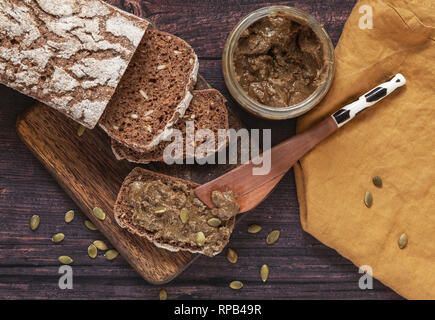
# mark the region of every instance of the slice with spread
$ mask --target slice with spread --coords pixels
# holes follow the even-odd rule
[[[147,238],[157,246],[173,251],[183,250],[213,256],[221,252],[228,242],[235,224],[235,216],[239,210],[236,199],[230,191],[224,192],[215,191],[212,198],[217,208],[210,209],[194,196],[194,190],[198,185],[194,183],[160,174],[140,168],[135,168],[126,178],[119,193],[115,208],[115,217],[120,226],[127,229],[131,232]]]

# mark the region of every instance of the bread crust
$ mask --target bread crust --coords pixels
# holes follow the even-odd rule
[[[149,22],[118,9],[100,0],[1,0],[0,5],[0,35],[2,39],[0,47],[0,82],[59,111],[88,128],[93,128],[97,123],[114,93],[148,26]]]

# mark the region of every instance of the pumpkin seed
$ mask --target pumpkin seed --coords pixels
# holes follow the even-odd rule
[[[196,241],[199,246],[203,246],[205,243],[206,238],[203,232],[198,232],[196,236]]]
[[[104,255],[107,260],[112,260],[116,258],[119,254],[117,250],[113,249],[106,251],[105,255]]]
[[[51,240],[53,241],[51,242],[58,243],[64,240],[65,236],[63,233],[58,233],[54,235],[53,235]]]
[[[98,249],[104,251],[108,250],[108,246],[104,242],[100,240],[97,240],[93,242],[93,245]]]
[[[180,218],[183,224],[184,224],[188,221],[189,217],[189,215],[190,211],[186,208],[182,208],[184,209],[181,209],[180,214]]]
[[[243,287],[243,283],[240,281],[232,281],[229,286],[231,286],[229,287],[235,290],[238,290],[242,288]]]
[[[372,192],[367,191],[365,195],[364,201],[365,205],[369,208],[372,206],[373,202],[373,197],[371,193]]]
[[[65,213],[65,222],[67,223],[71,223],[69,222],[73,221],[75,214],[74,210],[69,210],[69,211]]]
[[[40,217],[37,215],[33,215],[30,220],[30,228],[33,232],[34,231],[39,227],[40,221]]]
[[[79,125],[77,131],[77,135],[80,137],[83,135],[86,129],[83,125]]]
[[[96,258],[96,257],[98,253],[97,247],[93,244],[92,244],[90,245],[89,245],[88,249],[88,253],[89,257],[93,259]]]
[[[275,243],[279,239],[280,235],[280,231],[279,230],[275,230],[271,232],[270,232],[267,237],[266,239],[266,243],[270,245]]]
[[[61,264],[68,265],[72,263],[73,263],[73,259],[71,257],[67,256],[60,256],[58,259],[58,260]]]
[[[383,185],[382,179],[378,176],[374,176],[376,177],[373,177],[373,184],[377,187],[381,188]]]
[[[408,242],[408,238],[406,234],[404,233],[399,237],[398,244],[400,249],[404,249],[407,246]]]
[[[260,275],[263,282],[266,282],[268,278],[269,274],[269,267],[265,264],[261,267],[260,271]]]
[[[260,232],[262,229],[261,225],[253,224],[248,227],[248,232],[252,234],[254,234]]]
[[[236,263],[238,259],[238,255],[235,250],[234,250],[230,248],[228,248],[227,253],[227,260],[231,263]]]
[[[167,298],[167,293],[165,289],[161,289],[159,293],[159,299],[162,300],[166,300]]]
[[[216,228],[220,226],[222,222],[221,221],[221,220],[215,217],[211,218],[207,221],[208,226],[214,227]]]
[[[166,207],[160,206],[156,206],[158,207],[155,207],[154,211],[156,214],[161,213],[167,212],[165,211],[167,210]]]
[[[99,229],[89,220],[86,220],[84,223],[87,228],[92,231],[95,231]]]
[[[100,220],[105,220],[106,216],[106,215],[102,209],[98,207],[95,207],[93,210],[94,215]]]

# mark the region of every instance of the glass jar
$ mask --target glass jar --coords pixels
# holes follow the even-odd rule
[[[229,36],[224,49],[223,58],[223,71],[225,82],[229,91],[235,100],[247,111],[259,117],[268,119],[277,120],[287,119],[297,117],[307,112],[320,102],[327,93],[332,83],[335,71],[334,47],[327,33],[321,24],[312,16],[296,8],[284,6],[269,6],[257,10],[253,12],[240,21]],[[279,108],[264,105],[249,96],[243,89],[237,81],[233,58],[234,51],[241,35],[247,28],[257,21],[270,15],[275,15],[278,13],[282,13],[290,16],[292,20],[302,24],[310,26],[322,43],[326,66],[327,67],[325,81],[305,100],[295,105]]]

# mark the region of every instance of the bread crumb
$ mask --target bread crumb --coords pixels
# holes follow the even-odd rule
[[[131,118],[136,119],[140,118],[139,117],[137,114],[133,114],[132,113]]]
[[[166,69],[166,65],[159,65],[157,68],[157,70],[161,70]]]
[[[146,99],[148,99],[148,96],[143,90],[139,90],[139,93]]]

